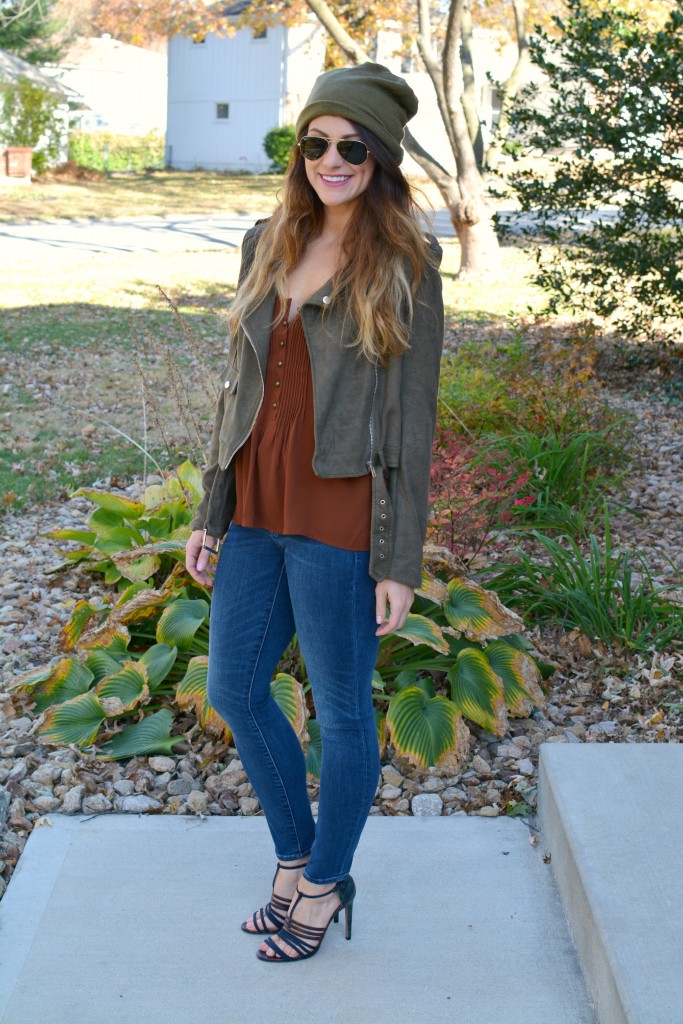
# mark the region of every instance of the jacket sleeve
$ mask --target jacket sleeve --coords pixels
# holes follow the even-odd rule
[[[203,496],[190,524],[191,530],[206,529],[209,535],[220,538],[227,528],[226,524],[219,522],[209,522],[207,518],[209,511],[209,503],[211,494],[217,475],[227,473],[219,466],[219,440],[223,417],[225,395],[221,388],[215,413],[207,464],[203,474],[202,482]],[[242,245],[242,255],[237,287],[239,288],[252,263],[256,246],[264,221],[257,221],[255,225],[246,232]]]
[[[428,522],[431,460],[436,421],[439,379],[444,331],[444,317],[441,278],[437,267],[429,266],[418,289],[415,303],[410,348],[401,358],[401,450],[398,468],[391,471],[390,487],[394,524],[393,550],[391,562],[386,573],[387,578],[417,588],[421,587],[423,547]],[[442,250],[435,239],[430,239],[430,247],[440,263]]]

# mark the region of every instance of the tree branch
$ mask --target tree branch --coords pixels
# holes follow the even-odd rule
[[[325,0],[305,0],[309,7],[335,42],[353,64],[359,64],[364,62],[371,61],[371,57],[358,45],[344,28]]]

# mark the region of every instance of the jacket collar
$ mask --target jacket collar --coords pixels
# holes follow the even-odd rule
[[[273,287],[268,293],[260,305],[246,316],[243,322],[243,327],[255,351],[261,365],[264,370],[267,362],[271,334],[272,330],[276,295]],[[332,280],[330,279],[304,301],[302,308],[306,306],[312,306],[323,308],[327,305],[326,301],[332,289]]]

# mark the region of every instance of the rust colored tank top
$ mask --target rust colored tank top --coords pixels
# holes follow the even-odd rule
[[[310,360],[302,323],[298,314],[290,322],[288,299],[286,319],[272,330],[266,374],[264,400],[250,437],[236,455],[236,508],[233,520],[237,525],[261,528],[282,534],[295,534],[348,550],[368,551],[370,546],[371,476],[331,479],[318,477],[312,467],[315,444],[313,392]]]

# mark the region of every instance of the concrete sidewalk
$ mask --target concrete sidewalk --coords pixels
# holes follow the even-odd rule
[[[571,929],[600,1022],[607,1024],[681,1024],[683,1020],[683,744],[608,744],[543,744],[540,749],[539,782],[540,820]]]
[[[272,845],[264,818],[218,817],[206,819],[108,814],[94,817],[49,815],[51,824],[34,830],[0,907],[0,1024],[322,1024],[596,1024],[551,873],[522,822],[508,818],[456,817],[370,817],[352,868],[358,887],[351,942],[344,941],[343,924],[331,925],[320,954],[300,964],[264,965],[254,956],[259,939],[243,934],[238,923],[267,898],[273,870]]]

